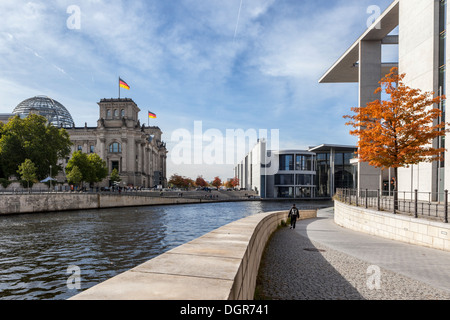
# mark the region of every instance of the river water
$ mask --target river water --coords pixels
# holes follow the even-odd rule
[[[201,236],[226,224],[257,213],[284,210],[289,210],[291,202],[268,202],[251,201],[239,202],[140,207],[63,212],[9,216],[0,216],[0,300],[63,300],[75,295],[86,289],[134,267],[167,251]],[[79,271],[79,289],[74,287],[78,283],[73,281],[74,269]],[[323,203],[305,203],[308,207],[312,205],[323,206]]]

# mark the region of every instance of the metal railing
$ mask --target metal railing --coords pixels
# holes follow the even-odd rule
[[[336,199],[344,203],[360,207],[375,209],[381,211],[391,212],[395,214],[399,214],[414,215],[415,218],[425,218],[443,221],[444,223],[448,223],[448,207],[449,203],[448,198],[448,189],[441,193],[423,192],[416,190],[412,192],[402,191],[390,191],[390,196],[380,190],[356,189],[337,189],[336,195]]]

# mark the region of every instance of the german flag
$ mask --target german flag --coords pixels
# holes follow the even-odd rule
[[[148,117],[153,119],[158,118],[155,116],[157,115],[149,111],[148,113]]]
[[[125,81],[120,78],[119,79],[119,83],[120,87],[125,89],[130,90],[130,87]]]

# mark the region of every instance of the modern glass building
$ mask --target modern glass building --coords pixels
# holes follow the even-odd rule
[[[337,188],[352,188],[356,186],[355,171],[356,167],[350,163],[355,154],[357,147],[337,145],[323,145],[311,147],[307,150],[286,150],[276,151],[266,150],[266,142],[260,140],[257,144],[235,168],[235,175],[239,180],[241,189],[256,191],[263,198],[284,198],[301,199],[330,198],[334,195]]]

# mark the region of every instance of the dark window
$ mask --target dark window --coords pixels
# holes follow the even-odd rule
[[[279,175],[275,175],[275,185],[293,185],[295,184],[294,179],[295,175],[291,174],[277,174]]]
[[[280,164],[279,169],[283,171],[294,170],[294,155],[280,155]]]
[[[312,185],[312,176],[310,175],[299,174],[298,176],[297,174],[297,185]]]
[[[119,161],[112,161],[111,164],[111,170],[112,172],[115,168],[119,173]]]

